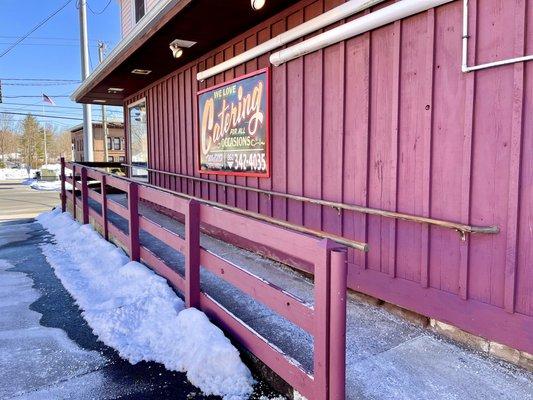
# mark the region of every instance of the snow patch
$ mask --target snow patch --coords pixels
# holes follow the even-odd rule
[[[105,240],[89,225],[80,225],[67,214],[55,209],[36,218],[55,238],[57,244],[43,244],[41,249],[58,277],[83,311],[82,314],[101,341],[117,350],[121,356],[134,364],[140,361],[153,361],[161,363],[168,369],[187,373],[188,380],[208,395],[218,395],[228,399],[246,399],[252,391],[253,380],[250,372],[240,359],[238,351],[224,335],[222,331],[210,322],[204,313],[194,308],[185,309],[183,301],[177,297],[164,279],[140,263],[130,261],[123,251]]]
[[[27,170],[25,169],[5,168],[1,168],[0,171],[0,181],[5,180],[20,180],[29,178],[29,174]]]
[[[31,179],[25,179],[22,183],[29,186],[33,189],[43,191],[61,191],[61,181],[42,181]],[[66,189],[71,191],[71,185],[66,182]]]

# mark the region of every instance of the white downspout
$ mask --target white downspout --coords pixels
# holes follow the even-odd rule
[[[306,40],[295,45],[272,54],[270,57],[270,61],[273,65],[277,66],[291,60],[339,42],[399,20],[455,0],[403,0],[349,22]]]
[[[468,0],[463,0],[463,27],[462,50],[462,63],[461,68],[463,73],[466,73],[480,70],[519,62],[533,61],[533,55],[524,56],[503,60],[477,65],[472,66],[468,66],[468,55],[469,23],[469,11]]]
[[[337,7],[291,29],[257,46],[213,67],[197,73],[197,80],[201,81],[260,56],[306,35],[328,26],[348,17],[363,11],[384,1],[385,0],[350,0]]]

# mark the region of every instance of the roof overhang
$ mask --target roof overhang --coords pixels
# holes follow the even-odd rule
[[[125,99],[145,87],[216,48],[225,42],[255,26],[296,1],[278,0],[268,0],[263,9],[256,11],[252,9],[248,0],[227,0],[223,1],[201,0],[160,0],[139,22],[134,28],[116,47],[110,54],[75,91],[71,96],[72,100],[80,103],[118,105],[122,105]],[[168,45],[175,39],[194,41],[195,45],[185,50],[181,58],[175,59]],[[147,75],[132,74],[133,69],[142,69],[152,71]],[[121,92],[109,92],[109,88],[122,88]]]

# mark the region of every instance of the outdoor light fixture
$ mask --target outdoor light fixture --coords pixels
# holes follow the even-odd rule
[[[124,88],[113,87],[109,87],[111,88],[108,88],[108,93],[113,94],[115,94],[120,93],[124,91]]]
[[[251,0],[251,7],[255,10],[259,10],[265,5],[266,1],[267,0]]]
[[[177,59],[178,58],[180,58],[183,54],[183,50],[181,47],[174,45],[171,42],[170,46],[169,46],[172,52],[173,57]]]
[[[169,45],[169,47],[171,51],[174,58],[179,58],[183,55],[184,49],[185,48],[189,48],[196,44],[196,42],[192,41],[178,39],[174,39]]]
[[[135,69],[131,71],[131,73],[139,75],[147,75],[151,73],[152,72],[151,70],[143,69]]]
[[[94,98],[93,103],[106,103],[106,100],[100,99],[95,99]]]

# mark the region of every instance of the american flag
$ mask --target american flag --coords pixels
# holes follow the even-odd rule
[[[50,97],[43,93],[42,96],[42,101],[45,103],[47,103],[51,105],[55,105],[55,103]]]

